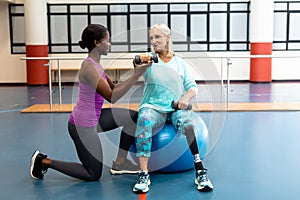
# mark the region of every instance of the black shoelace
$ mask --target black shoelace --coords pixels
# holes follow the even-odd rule
[[[199,174],[198,178],[198,182],[201,182],[208,181],[208,179],[207,175],[206,170],[203,170],[197,173]]]
[[[147,180],[147,175],[144,173],[140,173],[139,175],[138,173],[138,178],[137,183],[145,183]]]

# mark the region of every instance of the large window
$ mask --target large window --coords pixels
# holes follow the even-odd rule
[[[274,36],[273,49],[276,50],[300,50],[300,28],[298,24],[300,20],[300,1],[298,1],[293,2],[277,2],[275,3],[274,14]],[[285,27],[287,28],[282,28]]]
[[[10,20],[10,32],[11,52],[14,53],[24,53],[26,52],[25,45],[25,30],[24,23],[25,25],[24,18],[24,7],[21,5],[16,5],[12,6],[12,4],[9,8]]]
[[[83,29],[87,24],[94,23],[99,23],[107,26],[111,34],[111,41],[112,45],[111,52],[122,52],[149,51],[149,38],[148,31],[151,26],[156,23],[165,23],[171,28],[174,46],[174,50],[183,52],[192,51],[249,51],[249,2],[225,2],[211,3],[200,2],[198,3],[142,3],[96,4],[48,4],[48,29],[49,53],[80,53],[84,52],[77,44],[80,39],[80,35]],[[12,53],[25,53],[24,25],[24,14],[22,5],[10,5],[11,47]],[[294,36],[298,35],[295,31]]]

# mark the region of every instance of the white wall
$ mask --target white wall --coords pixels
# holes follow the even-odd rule
[[[26,83],[26,62],[19,58],[26,56],[19,54],[11,55],[10,50],[8,2],[0,1],[0,68],[0,83]],[[273,58],[272,75],[273,80],[300,80],[300,65],[299,67],[300,59],[300,52],[292,51],[280,52],[276,51],[272,53],[274,56],[291,55],[298,55],[299,58]],[[221,62],[220,58],[203,58],[201,59],[188,59],[188,61],[193,62],[198,69],[192,69],[195,75],[196,79],[201,80],[203,79],[208,80],[220,79],[222,73],[225,80],[227,74],[226,67],[226,59]],[[249,80],[249,58],[232,58],[231,61],[229,77],[232,80]],[[231,52],[213,53],[177,53],[181,56],[195,57],[199,56],[210,57],[235,55],[233,56],[242,55],[249,55],[249,52]],[[54,57],[61,56],[78,56],[82,57],[87,54],[77,55],[79,54],[63,54],[61,55],[55,54]],[[75,0],[56,1],[52,0],[47,1],[53,3],[63,2],[65,3],[76,2],[80,2]],[[80,65],[80,61],[69,61],[68,66],[76,66]],[[64,77],[64,81],[68,81],[73,80],[74,73],[69,76]],[[128,65],[128,61],[118,61],[117,65],[122,65],[122,62],[127,62],[123,65]],[[115,54],[110,54],[111,57],[118,57],[121,55]],[[17,3],[22,3],[22,0],[16,0]],[[121,2],[116,0],[108,2]],[[133,56],[133,54],[128,54],[127,56]],[[221,71],[221,67],[223,64],[223,71]],[[125,78],[127,76],[121,76],[121,78]],[[90,1],[94,3],[98,1]],[[104,65],[106,65],[108,61],[105,62]],[[137,2],[136,0],[131,2]]]
[[[26,82],[26,67],[25,62],[20,60],[21,55],[12,55],[10,52],[10,44],[9,25],[9,21],[8,4],[6,3],[0,3],[0,58],[0,83],[22,83]]]

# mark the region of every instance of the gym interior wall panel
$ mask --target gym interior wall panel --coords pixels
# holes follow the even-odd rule
[[[108,11],[108,5],[90,5],[90,12],[93,13],[107,13]]]
[[[287,36],[286,33],[287,33],[286,29],[281,28],[283,27],[287,27],[287,13],[285,12],[278,12],[274,13],[274,21],[277,23],[274,23],[273,32],[273,37],[274,41],[285,41]]]
[[[53,13],[67,13],[67,6],[65,5],[53,5],[51,6],[50,7],[50,12]]]
[[[97,15],[92,15],[91,18],[91,23],[95,24],[99,23],[97,24],[103,24],[101,25],[107,26],[107,16],[105,16],[99,15],[101,16]]]
[[[25,30],[24,23],[25,25],[24,17],[19,17],[17,16],[12,19],[12,21],[13,27],[17,27],[18,30],[13,31],[13,36],[12,34],[13,40],[16,43],[25,43]]]
[[[213,43],[209,45],[209,49],[212,51],[218,51],[222,50],[225,51],[227,47],[228,46],[224,43]]]
[[[144,52],[148,52],[148,48],[147,45],[131,45],[130,47],[130,51],[135,52],[139,52],[137,53]]]
[[[119,12],[117,13],[122,12],[127,13],[128,12],[128,8],[126,4],[124,5],[119,4],[115,5],[113,4],[111,5],[110,6],[110,12],[114,13],[115,12]]]
[[[224,69],[223,70],[223,77],[226,81],[226,79],[229,78],[229,80],[248,80],[249,78],[249,70],[250,72],[249,63],[249,59],[241,58],[230,58],[230,63],[231,63],[229,67],[227,65],[227,59],[223,59],[224,63],[223,64]],[[229,77],[227,77],[227,73],[228,72]],[[235,53],[238,54],[240,53]]]
[[[206,29],[207,25],[207,15],[205,14],[191,14],[191,25],[190,29],[191,33],[191,41],[206,41],[207,39],[207,33]]]
[[[290,2],[289,5],[289,9],[292,10],[300,10],[300,2],[298,1],[296,2]]]
[[[230,41],[247,41],[247,24],[244,22],[247,21],[247,14],[243,13],[231,13],[230,16],[230,31],[229,29],[230,35]]]
[[[187,45],[183,44],[173,44],[173,49],[175,52],[177,51],[181,52],[179,51],[187,51],[188,49]]]
[[[25,26],[24,11],[24,7],[22,6],[15,6],[10,8],[10,11],[13,16],[11,18],[11,30],[10,34],[11,38],[11,50],[14,52],[19,53],[23,53],[26,51],[25,44]]]
[[[81,34],[84,29],[87,25],[88,24],[88,20],[87,15],[79,15],[81,16],[76,15],[72,15],[71,18],[71,42],[74,43],[78,44],[78,42],[81,38]]]
[[[111,18],[111,42],[127,42],[127,35],[128,37],[127,28],[127,16],[123,15],[112,15]]]
[[[227,4],[225,3],[220,3],[216,4],[210,4],[209,8],[210,10],[211,11],[227,11]]]
[[[195,44],[190,44],[190,51],[203,51],[201,52],[206,51],[208,50],[208,45],[207,44],[203,44],[197,43]]]
[[[14,46],[12,50],[13,50],[13,52],[22,54],[22,53],[26,51],[26,47],[24,46],[19,46],[21,47],[17,46]]]
[[[240,50],[241,51],[246,48],[247,48],[247,44],[241,44],[237,43],[235,44],[230,44],[230,50],[235,51],[239,51]]]
[[[52,46],[51,49],[53,52],[61,52],[62,53],[68,51],[68,46]]]
[[[289,39],[292,40],[300,40],[300,29],[299,25],[300,17],[300,13],[290,13],[290,24]]]
[[[161,23],[168,24],[168,15],[166,14],[151,14],[151,20],[150,18],[151,24],[150,26],[152,26],[152,25]]]
[[[147,12],[147,5],[135,4],[131,4],[130,7],[130,12]]]
[[[22,16],[24,12],[24,11],[23,7],[19,6],[18,6],[11,9],[11,12],[15,14],[22,14],[19,16],[17,15],[11,18],[12,27],[10,28],[14,29],[12,31],[12,40],[16,43],[24,43],[25,45],[25,25],[24,27],[25,21],[24,16]]]
[[[168,10],[168,5],[166,4],[151,4],[150,7],[150,11],[153,12],[167,12]]]
[[[147,24],[147,15],[143,14],[131,14],[130,17],[130,31],[129,29],[130,35],[130,42],[133,43],[141,42],[147,44],[148,38],[148,28],[144,25]]]
[[[82,48],[78,45],[73,45],[71,46],[72,52],[80,53],[84,53],[87,51],[83,49],[80,49]]]
[[[193,12],[197,11],[199,12],[203,11],[201,12],[206,12],[208,9],[208,4],[190,4],[190,11]]]
[[[111,49],[111,51],[116,52],[128,52],[129,50],[128,45],[127,44],[123,45],[119,45],[115,44],[110,47]]]
[[[172,38],[173,42],[179,41],[180,42],[182,41],[187,42],[187,16],[185,15],[177,15],[173,14],[172,16],[171,14],[171,23],[170,27],[172,31]]]
[[[287,10],[287,3],[283,2],[276,2],[274,5],[274,10]]]
[[[170,11],[173,12],[187,12],[188,10],[188,5],[186,4],[171,4],[170,7]]]
[[[55,16],[51,16],[51,25],[50,23],[51,31],[51,42],[54,43],[68,43],[68,23],[67,16],[53,15]]]
[[[70,8],[70,12],[73,13],[81,13],[86,12],[84,13],[88,12],[88,6],[86,5],[71,5]]]
[[[273,46],[273,50],[286,50],[287,46],[286,42],[281,42],[283,43],[273,43],[272,48]]]
[[[300,44],[295,42],[293,43],[294,42],[290,42],[288,45],[288,49],[292,50],[296,50],[300,48]]]
[[[300,80],[300,68],[299,66],[300,60],[299,56],[298,58],[273,58],[272,61],[272,76],[273,80]],[[273,56],[288,56],[299,55],[300,52],[298,51],[274,51],[273,54]]]
[[[24,12],[24,7],[22,6],[13,6],[15,7],[11,7],[11,13],[16,13],[23,14]],[[4,5],[6,4],[1,4]]]
[[[247,11],[248,8],[246,7],[248,7],[247,4],[241,3],[233,3],[235,4],[230,4],[230,11]]]
[[[209,28],[210,26],[209,35],[209,40],[212,42],[225,42],[227,39],[227,33],[226,29],[227,25],[227,21],[226,14],[224,13],[211,13],[210,16],[210,22]]]

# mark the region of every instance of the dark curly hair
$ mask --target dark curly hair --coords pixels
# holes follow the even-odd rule
[[[104,26],[99,24],[90,24],[84,29],[81,37],[81,41],[78,42],[79,46],[83,49],[87,48],[89,52],[95,47],[94,40],[95,40],[99,41],[104,38],[107,34],[108,29]]]

